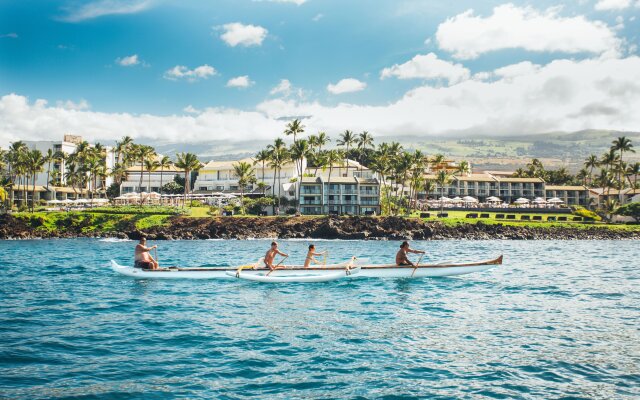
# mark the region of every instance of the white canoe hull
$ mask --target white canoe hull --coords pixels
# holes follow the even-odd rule
[[[480,262],[455,264],[451,263],[442,264],[422,265],[418,268],[410,267],[398,267],[394,265],[372,265],[365,260],[359,259],[352,265],[361,267],[358,273],[350,275],[349,278],[367,277],[374,278],[413,278],[454,276],[484,271],[502,264],[502,256],[495,259]],[[144,270],[120,265],[112,259],[111,267],[114,271],[126,276],[142,279],[236,279],[235,275],[238,268],[176,268],[156,270]],[[285,269],[280,269],[269,274],[280,277],[298,274],[317,274],[319,270],[324,274],[344,274],[345,268],[352,261],[346,261],[342,263],[307,269],[289,266]],[[243,277],[255,275],[265,275],[269,270],[264,268],[246,269],[241,270]]]
[[[311,283],[328,282],[347,278],[360,272],[360,266],[352,269],[336,270],[332,269],[327,271],[302,271],[298,270],[294,271],[281,270],[277,270],[270,272],[248,273],[248,271],[234,272],[227,272],[227,275],[235,278],[257,282],[270,283]]]

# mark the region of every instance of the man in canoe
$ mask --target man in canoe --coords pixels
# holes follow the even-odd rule
[[[157,248],[157,244],[151,247],[146,247],[146,237],[142,236],[140,239],[135,249],[135,258],[134,267],[144,269],[157,269],[159,266],[157,261],[152,258],[149,252],[153,249]]]
[[[400,248],[396,255],[396,266],[415,266],[415,264],[411,262],[408,258],[408,253],[425,254],[425,251],[411,249],[408,242],[404,241],[400,246]]]
[[[266,268],[267,266],[270,270],[274,270],[275,268],[273,264],[276,255],[279,255],[284,257],[288,257],[288,255],[279,251],[277,242],[273,241],[270,248],[266,253],[264,257],[264,261]]]
[[[315,264],[320,264],[320,262],[313,257],[315,256],[326,255],[327,251],[316,253],[315,250],[315,245],[311,244],[310,246],[309,244],[309,249],[307,255],[305,259],[304,268],[309,268],[311,263],[313,262]]]

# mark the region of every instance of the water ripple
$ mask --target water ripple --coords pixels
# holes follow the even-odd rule
[[[0,267],[3,271],[0,300],[0,397],[29,399],[83,397],[126,398],[416,398],[632,398],[640,396],[640,292],[638,288],[640,248],[634,241],[438,242],[413,243],[427,250],[429,260],[477,260],[505,254],[505,265],[489,272],[453,278],[425,279],[363,279],[315,285],[265,285],[233,281],[170,281],[134,280],[115,275],[107,266],[113,256],[122,263],[130,262],[132,243],[114,240],[78,239],[0,242]],[[268,240],[241,241],[192,241],[160,243],[160,262],[189,266],[236,265],[266,251]],[[398,242],[367,242],[317,241],[318,249],[330,248],[335,262],[353,255],[367,257],[374,262],[390,262]],[[281,241],[281,247],[292,256],[292,262],[302,262],[307,240]]]

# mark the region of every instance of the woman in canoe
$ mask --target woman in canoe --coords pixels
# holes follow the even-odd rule
[[[316,253],[315,250],[315,246],[312,244],[309,246],[307,255],[305,259],[304,268],[309,268],[311,263],[313,262],[315,264],[320,264],[320,262],[313,257],[315,256],[326,255],[327,251]]]

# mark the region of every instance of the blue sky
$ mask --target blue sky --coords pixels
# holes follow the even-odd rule
[[[146,114],[156,117],[179,115],[194,118],[213,109],[260,113],[272,122],[288,115],[324,115],[307,122],[318,129],[338,129],[324,122],[333,115],[344,117],[344,105],[371,110],[380,107],[399,118],[395,126],[361,126],[366,116],[357,117],[357,126],[390,135],[393,128],[421,135],[418,125],[426,126],[424,134],[486,128],[486,122],[471,120],[467,127],[426,121],[403,121],[419,104],[395,113],[387,107],[400,106],[416,93],[435,91],[445,98],[466,84],[473,95],[472,82],[484,81],[486,85],[504,78],[493,71],[525,61],[536,67],[525,70],[528,75],[541,72],[558,59],[578,63],[587,60],[630,60],[622,68],[623,79],[635,60],[638,42],[640,3],[635,0],[503,2],[495,1],[335,1],[331,0],[263,1],[239,0],[230,1],[116,0],[76,1],[21,0],[0,2],[0,96],[14,95],[25,99],[30,110],[36,108],[37,98],[48,101],[42,108],[60,129],[79,129],[68,121],[69,114],[55,113],[56,108],[83,112],[89,121],[90,113],[136,116]],[[492,15],[498,18],[496,7],[524,13],[531,26],[520,39],[492,47],[488,26],[493,25]],[[408,77],[406,68],[381,79],[383,70],[431,53],[446,72],[419,72],[417,77]],[[264,31],[264,35],[233,46],[221,37],[232,22]],[[535,35],[553,29],[552,23],[575,23],[576,31],[541,40],[542,46],[537,49]],[[188,71],[205,65],[216,70],[194,78],[170,76],[169,70],[183,65]],[[21,120],[0,128],[0,144],[20,135]],[[517,20],[502,27],[501,37],[518,36]],[[474,17],[487,22],[485,27],[469,35],[463,30],[474,23]],[[229,87],[229,79],[246,76],[247,87]],[[106,128],[85,126],[95,138],[108,135]],[[270,93],[284,78],[292,85],[289,91]],[[343,79],[352,80],[332,94],[327,85],[338,84]],[[229,130],[226,122],[212,123],[211,130]],[[153,135],[140,129],[141,121],[131,134],[143,137]],[[460,17],[447,33],[444,28],[447,20]],[[468,37],[486,35],[486,40],[474,42]],[[423,68],[439,70],[432,59]],[[459,53],[478,46],[474,55]],[[128,57],[131,62],[126,67],[118,63]],[[213,121],[225,117],[209,113]],[[199,121],[186,121],[185,129]],[[609,54],[607,47],[615,47],[615,54]],[[271,122],[265,122],[265,129],[272,129]],[[26,118],[13,112],[11,118]],[[579,104],[576,113],[587,105]],[[38,134],[37,129],[24,134]]]

